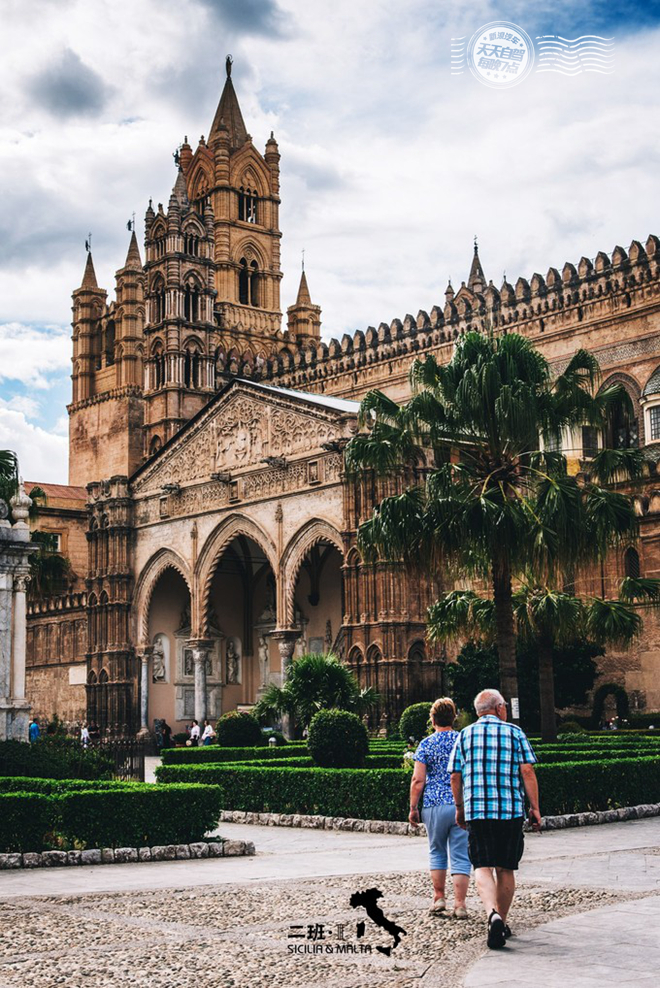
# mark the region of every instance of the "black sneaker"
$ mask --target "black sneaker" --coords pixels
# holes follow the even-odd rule
[[[513,935],[510,926],[507,924],[505,924],[504,929],[504,935],[507,940]]]
[[[488,921],[488,929],[487,944],[490,949],[500,949],[504,947],[506,942],[506,927],[501,917],[493,910],[490,915]]]

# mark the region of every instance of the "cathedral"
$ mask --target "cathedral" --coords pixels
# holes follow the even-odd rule
[[[660,575],[660,398],[660,242],[657,237],[590,258],[496,288],[484,275],[476,244],[467,281],[445,290],[443,304],[327,342],[321,338],[321,307],[313,302],[304,272],[284,322],[280,299],[280,153],[272,133],[261,153],[246,130],[227,59],[225,85],[207,137],[193,150],[186,138],[177,153],[177,176],[167,205],[146,208],[144,259],[133,230],[123,266],[117,271],[114,300],[97,283],[91,252],[73,300],[72,392],[69,413],[69,485],[48,485],[36,526],[56,536],[59,550],[70,562],[69,584],[59,595],[31,600],[28,610],[27,694],[38,717],[95,722],[106,735],[146,735],[163,718],[178,732],[190,718],[214,718],[229,710],[250,710],[269,683],[282,684],[289,664],[306,651],[337,653],[353,669],[362,687],[375,686],[382,699],[371,726],[385,728],[408,703],[435,697],[441,689],[445,652],[425,640],[425,613],[438,588],[392,563],[364,564],[356,548],[356,529],[382,497],[397,490],[395,478],[350,482],[343,473],[343,449],[357,429],[359,400],[375,387],[397,400],[407,399],[409,363],[424,353],[448,362],[455,338],[467,330],[515,331],[529,337],[558,371],[580,346],[599,357],[605,384],[618,380],[630,394],[635,416],[613,416],[604,438],[588,426],[565,438],[571,469],[578,473],[602,443],[646,446],[650,467],[633,491],[640,522],[640,543],[610,557],[593,592],[610,593],[622,574]],[[627,689],[633,710],[660,710],[660,624],[649,615],[640,641],[628,652],[609,652],[600,662],[599,684],[613,682]]]

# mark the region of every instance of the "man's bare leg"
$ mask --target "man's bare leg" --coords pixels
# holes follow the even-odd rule
[[[496,868],[496,903],[495,907],[505,923],[511,906],[515,891],[515,871],[500,868]]]
[[[485,909],[487,917],[493,910],[498,911],[497,900],[497,887],[494,870],[486,867],[480,867],[475,869],[475,881],[480,899]]]

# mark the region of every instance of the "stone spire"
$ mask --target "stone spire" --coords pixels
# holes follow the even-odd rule
[[[133,270],[142,270],[142,263],[135,231],[133,230],[130,241],[127,255],[124,267]]]
[[[304,269],[303,268],[295,305],[296,307],[303,306],[311,306],[312,304]]]
[[[486,285],[485,276],[479,259],[477,239],[475,235],[474,242],[474,253],[467,285],[470,290],[475,293],[482,293]]]
[[[227,79],[214,118],[208,140],[209,146],[220,129],[221,121],[228,129],[230,150],[235,150],[247,142],[248,135],[231,78],[231,69],[232,63],[231,56],[227,56],[226,65]]]
[[[179,167],[176,181],[172,193],[178,200],[180,205],[185,212],[189,208],[189,203],[186,183],[183,171],[181,167]]]
[[[87,255],[87,259],[83,279],[80,287],[84,289],[93,290],[98,289],[98,286],[93,263],[91,251],[89,251]]]

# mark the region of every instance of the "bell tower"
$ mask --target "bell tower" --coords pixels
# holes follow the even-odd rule
[[[267,356],[276,349],[276,337],[281,328],[280,285],[282,274],[280,267],[279,190],[279,149],[272,132],[262,155],[256,148],[246,128],[231,77],[232,61],[229,55],[226,61],[226,80],[207,140],[202,138],[194,154],[185,145],[181,150],[181,161],[191,202],[201,212],[208,200],[213,212],[216,303],[216,316],[223,343],[235,346],[240,357],[244,349]]]

